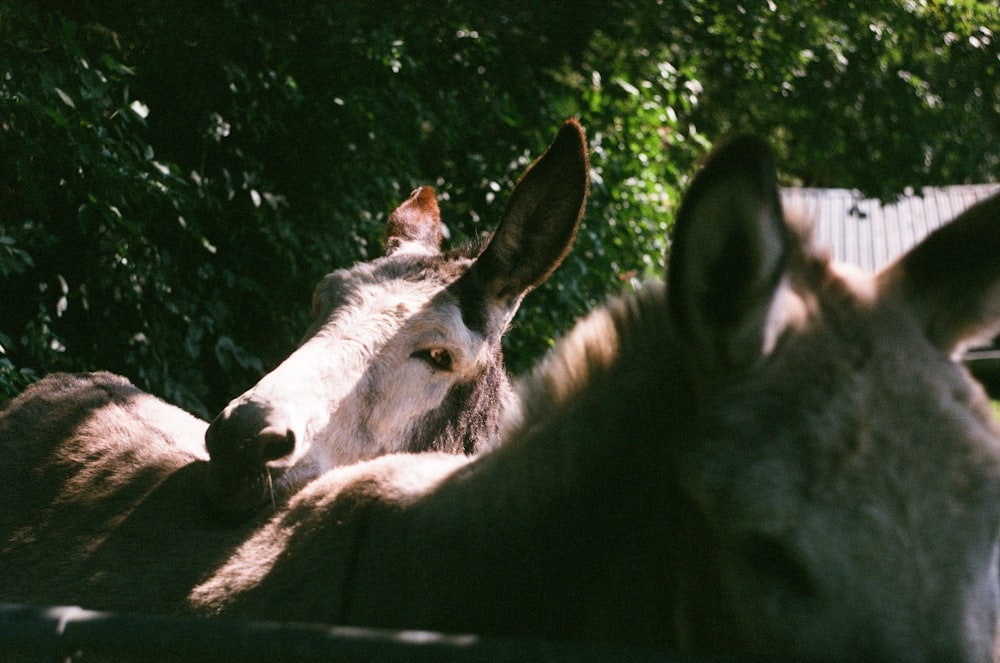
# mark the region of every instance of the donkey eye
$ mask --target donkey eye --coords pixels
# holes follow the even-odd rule
[[[429,348],[431,349],[421,350],[413,353],[412,357],[422,360],[436,370],[443,371],[448,371],[452,370],[453,360],[451,353],[447,350],[443,348]]]

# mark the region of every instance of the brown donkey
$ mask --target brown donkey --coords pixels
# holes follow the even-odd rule
[[[333,470],[314,480],[268,520],[234,530],[199,530],[188,519],[187,478],[178,470],[132,512],[79,486],[63,499],[4,455],[3,505],[29,524],[0,532],[4,576],[0,600],[82,604],[86,607],[251,617],[649,645],[675,651],[817,660],[992,661],[997,622],[1000,509],[1000,432],[982,390],[952,357],[963,341],[995,332],[1000,322],[1000,196],[975,206],[873,279],[843,270],[814,252],[782,215],[769,150],[748,137],[717,151],[692,183],[679,212],[667,283],[597,311],[580,324],[519,390],[520,402],[497,448],[474,457],[442,454],[396,454]]]

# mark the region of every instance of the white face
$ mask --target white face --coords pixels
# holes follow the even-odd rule
[[[499,415],[508,387],[500,353],[500,338],[515,308],[476,299],[477,312],[463,314],[461,297],[449,288],[471,264],[471,258],[400,254],[332,273],[318,284],[313,299],[314,321],[300,346],[282,363],[241,396],[230,403],[210,429],[209,449],[218,472],[229,472],[250,491],[268,490],[280,495],[298,488],[306,481],[331,468],[388,453],[434,449],[459,452],[480,448],[489,429],[481,423],[487,408]],[[471,328],[465,319],[479,316],[483,330]],[[226,491],[239,497],[239,490],[227,484]]]
[[[451,388],[476,381],[494,359],[492,344],[496,341],[466,327],[457,299],[439,281],[398,279],[385,282],[368,281],[367,274],[341,271],[328,276],[316,289],[317,321],[306,340],[289,358],[244,396],[283,411],[286,425],[295,435],[297,443],[293,454],[270,462],[271,467],[288,467],[303,463],[318,472],[385,453],[409,449],[425,415],[441,407]]]

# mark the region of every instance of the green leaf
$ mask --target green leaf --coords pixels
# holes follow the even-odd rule
[[[61,99],[63,103],[70,107],[75,109],[76,105],[71,97],[61,89],[58,87],[53,87],[54,90]]]

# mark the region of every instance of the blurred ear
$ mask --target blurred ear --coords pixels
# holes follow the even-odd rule
[[[741,137],[715,151],[692,182],[678,213],[671,250],[668,283],[668,299],[671,317],[689,344],[698,353],[697,360],[709,372],[720,373],[748,368],[767,352],[780,330],[774,329],[771,312],[781,290],[788,261],[789,234],[783,220],[772,155],[766,143],[754,137]]]
[[[408,253],[437,254],[440,250],[442,233],[440,215],[433,187],[425,186],[414,190],[406,200],[397,207],[390,217],[386,228],[385,255],[393,255],[399,253]]]
[[[574,120],[567,120],[544,154],[528,167],[517,183],[496,231],[470,270],[469,278],[481,284],[488,296],[499,303],[516,306],[527,291],[545,281],[564,259],[574,240],[584,209],[589,183],[589,171],[586,141],[582,127]]]
[[[884,299],[900,303],[917,317],[931,342],[949,354],[957,353],[965,346],[979,342],[987,342],[1000,333],[1000,193],[968,209],[951,222],[932,233],[878,276],[879,292]]]

